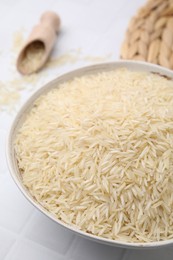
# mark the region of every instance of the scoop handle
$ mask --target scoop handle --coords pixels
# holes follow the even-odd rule
[[[58,32],[60,27],[60,22],[61,24],[59,16],[55,13],[51,11],[46,11],[48,12],[43,13],[40,19],[40,23],[44,25],[45,27],[46,25],[51,27],[56,33]]]

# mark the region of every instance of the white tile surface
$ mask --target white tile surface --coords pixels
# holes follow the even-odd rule
[[[5,227],[5,228],[14,232],[19,233],[27,222],[27,221],[30,217],[33,211],[33,208],[25,198],[14,184],[8,172],[0,176],[0,204],[2,209],[3,209],[0,213],[0,226]]]
[[[60,74],[73,69],[82,65],[87,65],[92,62],[81,58],[73,64],[67,64],[48,71],[44,69],[45,75],[38,85],[33,87],[29,86],[29,89],[21,93],[22,97],[17,107],[11,111],[11,114],[4,112],[0,112],[0,220],[0,260],[97,260],[137,260],[141,259],[154,260],[173,260],[173,247],[153,250],[128,250],[106,246],[92,242],[77,236],[57,225],[39,212],[26,200],[15,185],[10,176],[7,168],[5,156],[5,139],[11,123],[18,109],[21,105],[32,93],[36,88],[41,87],[43,83],[51,79]],[[145,1],[145,0],[79,0],[19,0],[15,1],[9,0],[0,0],[0,15],[1,19],[0,28],[0,58],[1,80],[7,81],[17,76],[20,77],[15,70],[14,64],[15,60],[15,55],[11,52],[13,35],[17,31],[23,27],[25,36],[27,36],[33,25],[37,23],[41,13],[47,9],[52,10],[60,14],[62,21],[61,30],[52,56],[56,56],[61,55],[80,48],[83,56],[100,56],[107,57],[108,60],[115,60],[119,58],[120,48],[129,20],[136,11]]]
[[[0,130],[0,159],[1,157],[0,164],[0,175],[2,175],[5,171],[6,169],[7,171],[6,167],[6,163],[5,150],[5,146],[6,134],[5,130],[1,129]]]
[[[24,239],[20,240],[19,240],[12,249],[7,255],[5,259],[8,260],[22,260],[26,259],[31,260],[47,260],[51,259],[52,260],[64,260],[66,259],[62,256],[52,251],[45,247],[43,247],[37,244],[30,241],[28,241]]]
[[[91,241],[85,239],[80,237],[77,237],[71,254],[70,259],[77,260],[89,260],[87,259],[94,260],[108,260],[106,259],[113,260],[118,260],[122,259],[124,250],[119,248],[115,248],[110,246],[107,246]]]
[[[1,228],[0,229],[0,259],[4,259],[7,253],[10,249],[14,243],[15,241],[15,235],[12,234],[6,230],[5,230]]]
[[[159,249],[159,248],[152,250],[154,249],[144,250],[126,250],[123,260],[156,260],[161,259],[168,260],[172,260],[173,258],[173,253],[170,247],[166,247],[162,249]]]
[[[25,237],[29,239],[30,240],[49,248],[50,249],[63,255],[67,253],[71,243],[72,243],[74,239],[74,235],[70,232],[64,228],[58,225],[39,212],[35,212],[35,213],[29,225],[27,225],[27,228],[25,232]]]

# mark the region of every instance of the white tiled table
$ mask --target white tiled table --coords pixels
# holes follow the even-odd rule
[[[0,112],[0,260],[65,260],[69,259],[80,260],[154,260],[156,259],[173,260],[173,247],[153,250],[128,250],[106,246],[89,241],[75,235],[59,226],[50,220],[33,207],[22,195],[11,179],[7,167],[5,157],[5,141],[9,127],[17,111],[23,103],[34,90],[34,87],[30,92],[24,91],[15,111],[10,114],[6,112]],[[53,10],[60,14],[62,21],[61,32],[53,55],[57,56],[65,53],[71,50],[80,48],[84,55],[105,56],[111,52],[110,60],[115,60],[119,58],[119,52],[121,43],[130,18],[135,12],[145,1],[143,0],[79,0],[15,0],[0,0],[0,15],[1,19],[0,28],[0,62],[1,80],[6,81],[13,78],[16,73],[13,66],[10,61],[13,57],[11,50],[11,43],[13,33],[23,27],[29,31],[38,20],[41,13],[48,9]],[[45,73],[44,82],[49,80],[66,71],[68,71],[80,66],[90,64],[85,60],[80,60],[72,64],[68,64],[49,70],[48,74]]]

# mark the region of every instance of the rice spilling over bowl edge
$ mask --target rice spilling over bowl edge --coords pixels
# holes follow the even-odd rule
[[[38,98],[15,137],[15,152],[24,185],[28,188],[33,197],[46,209],[59,219],[66,223],[86,232],[109,239],[131,242],[144,242],[159,241],[173,238],[173,81],[151,73],[130,71],[126,68],[79,77],[64,83]]]

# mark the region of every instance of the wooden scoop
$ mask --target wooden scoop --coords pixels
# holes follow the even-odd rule
[[[59,16],[55,13],[51,11],[47,11],[42,15],[40,19],[40,23],[34,27],[27,41],[20,52],[17,61],[17,68],[19,72],[25,75],[33,73],[39,70],[43,67],[47,60],[54,45],[56,37],[56,34],[59,30],[60,24],[60,20]]]

